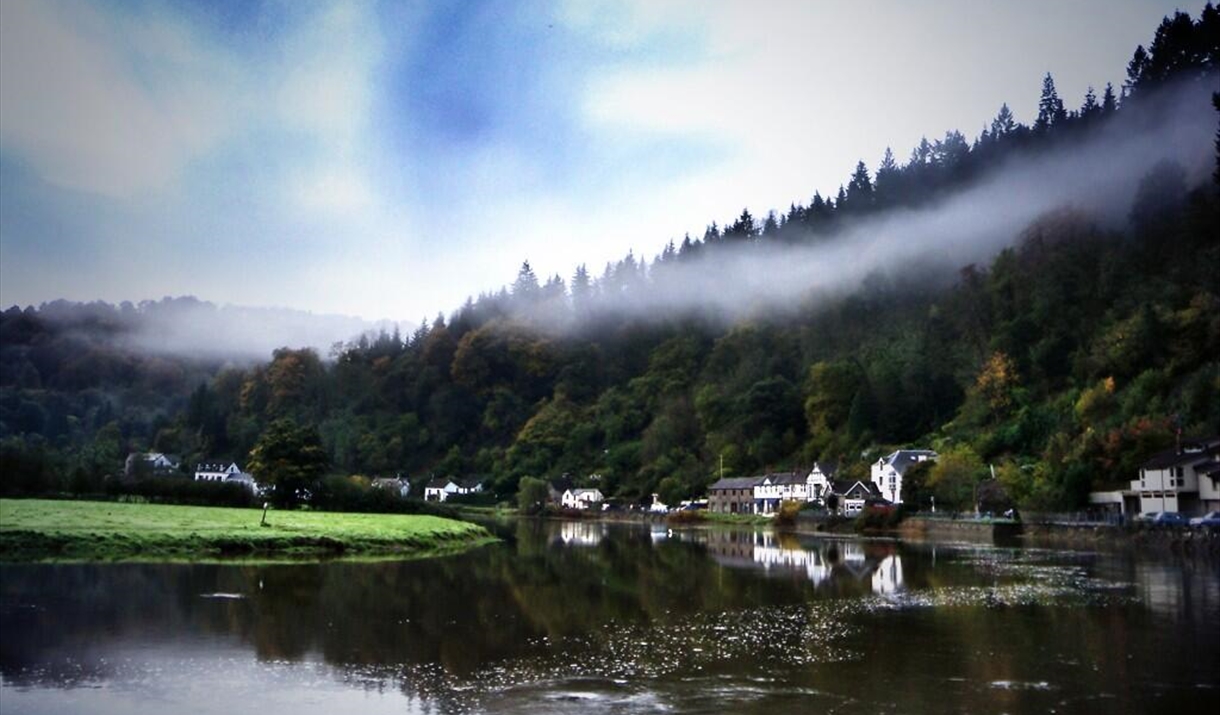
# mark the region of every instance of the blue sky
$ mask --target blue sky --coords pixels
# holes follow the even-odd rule
[[[1130,53],[1176,5],[1148,0],[911,3],[888,0],[808,3],[656,2],[105,2],[4,0],[0,5],[0,304],[24,304],[59,298],[120,301],[189,294],[219,303],[286,307],[404,321],[450,311],[471,295],[508,283],[526,258],[542,273],[569,276],[580,262],[595,270],[630,251],[651,258],[670,240],[736,216],[744,205],[757,215],[836,190],[860,158],[873,168],[888,144],[902,160],[920,137],[959,128],[972,138],[1006,100],[1023,122],[1032,120],[1043,74],[1051,70],[1068,105],[1078,105],[1087,85],[1120,84]]]

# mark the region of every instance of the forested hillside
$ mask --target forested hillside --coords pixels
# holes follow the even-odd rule
[[[744,210],[734,222],[670,242],[652,262],[630,255],[598,272],[581,265],[570,279],[537,277],[526,262],[511,287],[478,297],[404,337],[386,334],[347,345],[329,360],[309,349],[281,349],[268,364],[224,370],[153,358],[113,361],[106,353],[63,345],[50,373],[39,362],[38,316],[12,310],[0,317],[4,364],[0,377],[0,469],[6,491],[63,488],[65,475],[101,480],[127,450],[153,447],[195,457],[244,459],[269,424],[284,417],[318,430],[335,473],[483,476],[506,498],[524,476],[591,478],[608,494],[639,501],[658,490],[667,501],[698,494],[720,473],[730,476],[832,460],[863,475],[870,460],[896,446],[932,447],[980,476],[990,463],[1018,504],[1040,508],[1076,507],[1089,489],[1130,480],[1141,460],[1176,436],[1220,432],[1220,134],[1194,155],[1154,157],[1132,177],[1133,198],[1108,203],[1068,197],[1012,230],[999,218],[1020,193],[985,202],[969,192],[1040,162],[1064,161],[1121,140],[1145,148],[1181,103],[1215,92],[1220,70],[1220,13],[1210,3],[1196,21],[1182,12],[1164,20],[1149,47],[1135,50],[1124,87],[1088,92],[1077,110],[1068,109],[1047,74],[1035,121],[1022,125],[1005,105],[972,142],[957,130],[918,145],[901,164],[890,151],[872,172],[863,161],[838,193],[759,218]],[[920,242],[928,260],[866,260],[869,237],[883,224],[894,240],[881,246],[892,257],[907,240],[902,227],[950,214],[955,201],[990,207],[954,224],[958,233],[981,236],[967,248]],[[159,394],[156,410],[135,429],[121,414]],[[118,397],[96,387],[124,374],[128,390]],[[1074,178],[1086,191],[1099,175]],[[1113,173],[1137,165],[1114,158]]]

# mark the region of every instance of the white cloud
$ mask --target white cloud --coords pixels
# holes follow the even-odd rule
[[[22,157],[43,179],[61,186],[125,199],[172,181],[187,163],[217,144],[232,129],[243,102],[232,100],[229,87],[236,85],[234,65],[213,49],[197,42],[179,26],[160,18],[141,21],[111,20],[83,5],[21,0],[0,2],[0,145]]]

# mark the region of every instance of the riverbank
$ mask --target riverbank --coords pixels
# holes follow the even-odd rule
[[[1128,525],[1016,522],[1005,520],[944,519],[915,516],[902,520],[895,534],[905,540],[918,541],[961,540],[1008,546],[1119,551],[1128,550],[1164,550],[1181,553],[1220,554],[1220,533],[1204,529],[1155,526],[1137,523]]]
[[[432,516],[292,511],[269,511],[266,526],[260,526],[261,510],[249,509],[74,501],[0,500],[0,561],[81,560],[185,560],[239,557],[270,558],[398,555],[417,556],[449,552],[494,541],[489,532],[480,525]]]

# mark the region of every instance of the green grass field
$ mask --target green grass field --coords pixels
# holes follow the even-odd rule
[[[363,514],[269,510],[267,517],[268,526],[260,526],[261,510],[104,502],[34,500],[0,500],[0,561],[61,560],[138,560],[203,559],[227,557],[298,557],[352,555],[422,555],[453,550],[492,541],[490,533],[476,524],[424,515]]]

